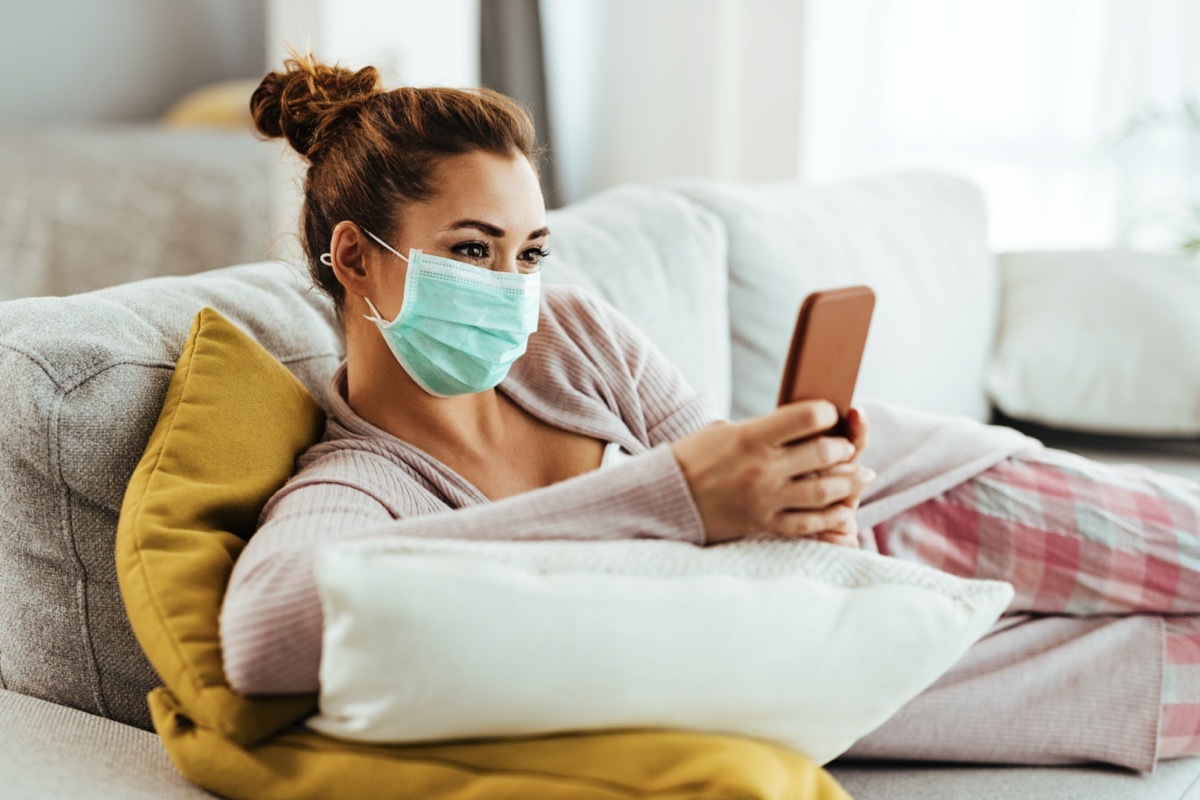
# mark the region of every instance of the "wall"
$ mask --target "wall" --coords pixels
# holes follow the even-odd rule
[[[412,85],[478,86],[479,77],[479,0],[279,0],[267,0],[267,52],[275,65],[285,59],[288,45],[311,50],[321,59],[355,67],[371,65],[379,69],[385,86]]]
[[[265,63],[263,2],[256,0],[111,0],[83,2],[60,0],[0,0],[0,75],[4,75],[0,95],[0,124],[96,120],[151,119],[185,91],[209,82],[259,75]]]
[[[542,10],[555,152],[563,199],[569,201],[622,182],[688,176],[746,180],[799,177],[802,64],[800,49],[805,12],[804,0],[542,0]]]

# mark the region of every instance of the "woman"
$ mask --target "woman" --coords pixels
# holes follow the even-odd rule
[[[837,414],[827,402],[797,403],[742,423],[724,422],[637,329],[605,303],[577,289],[540,287],[539,269],[549,241],[529,119],[514,101],[486,90],[380,89],[374,68],[351,72],[306,57],[265,78],[250,102],[256,125],[267,136],[284,136],[308,163],[302,238],[316,283],[332,297],[345,329],[347,358],[332,380],[327,399],[330,415],[324,439],[300,458],[298,474],[265,506],[258,531],[235,566],[222,614],[222,645],[230,685],[246,694],[316,691],[322,621],[311,572],[312,548],[333,538],[393,535],[474,538],[669,538],[705,546],[751,535],[810,536],[849,546],[865,546],[965,575],[1013,581],[1018,593],[1012,611],[1078,615],[1137,611],[1194,614],[1200,609],[1198,487],[1146,471],[1116,470],[1047,449],[1011,430],[877,405],[870,410],[877,441],[868,452],[864,411],[851,411],[847,439],[829,435]],[[1149,758],[1200,752],[1195,709],[1166,695],[1160,736]],[[1186,662],[1200,627],[1192,615],[1171,622],[1166,651]],[[1140,581],[1112,569],[1113,553],[1145,553]],[[1101,499],[1118,489],[1132,500],[1118,510]],[[1068,491],[1102,498],[1063,504]],[[1094,507],[1110,511],[1090,521],[1076,514]]]

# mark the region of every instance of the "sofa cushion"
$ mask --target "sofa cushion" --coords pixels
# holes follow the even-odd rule
[[[268,258],[273,238],[271,224],[272,170],[278,159],[275,149],[243,131],[206,129],[176,130],[143,123],[120,123],[5,126],[0,135],[0,234],[0,300],[82,292],[155,276],[195,274],[208,269]],[[248,101],[241,110],[249,124]]]
[[[114,556],[115,528],[126,485],[151,433],[193,317],[202,306],[214,306],[259,341],[320,398],[343,352],[328,303],[294,269],[275,262],[224,269],[185,278],[158,278],[73,297],[24,299],[0,304],[0,370],[7,399],[0,407],[0,542],[0,666],[7,688],[143,727],[151,726],[145,696],[159,681],[132,632],[118,590]]]
[[[134,630],[166,685],[150,694],[154,721],[174,762],[192,781],[232,798],[417,797],[430,800],[488,793],[496,786],[508,785],[514,797],[607,797],[613,794],[596,782],[616,784],[626,792],[660,792],[701,782],[739,796],[768,798],[779,780],[805,798],[844,800],[835,782],[803,757],[762,743],[661,732],[617,732],[412,749],[356,746],[309,732],[281,732],[314,709],[314,696],[240,697],[228,687],[222,668],[218,628],[219,610],[230,572],[266,501],[292,475],[294,459],[318,438],[325,420],[317,404],[293,376],[254,341],[211,309],[202,309],[174,372],[160,416],[127,489],[119,523],[116,554],[121,588]]]
[[[585,287],[604,297],[647,334],[695,388],[711,392],[720,414],[730,413],[731,375],[725,229],[716,215],[664,188],[631,184],[610,189],[547,215],[553,253],[542,273],[544,281]]]
[[[733,417],[744,418],[768,412],[776,401],[792,328],[803,297],[812,290],[864,283],[876,290],[877,302],[856,396],[884,400],[925,410],[986,419],[983,377],[993,338],[997,293],[994,260],[986,244],[984,208],[980,191],[967,182],[947,176],[915,173],[813,187],[789,181],[738,185],[715,181],[679,181],[669,184],[722,217],[728,231],[733,374]]]

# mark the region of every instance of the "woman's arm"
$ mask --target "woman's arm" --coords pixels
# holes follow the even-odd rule
[[[235,690],[246,694],[316,692],[321,643],[322,617],[313,574],[313,556],[319,544],[340,539],[400,536],[472,539],[583,539],[666,538],[703,544],[704,524],[678,464],[669,447],[661,446],[632,459],[542,489],[467,508],[432,513],[416,504],[415,482],[396,471],[393,477],[408,484],[407,491],[388,490],[389,498],[411,496],[410,515],[396,520],[368,486],[379,462],[360,453],[340,453],[336,472],[346,475],[346,459],[362,456],[363,488],[344,482],[323,482],[313,473],[286,488],[237,562],[222,608],[221,633],[226,676]]]

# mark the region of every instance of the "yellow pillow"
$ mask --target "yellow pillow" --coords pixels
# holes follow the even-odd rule
[[[253,124],[249,108],[251,96],[261,82],[259,78],[245,80],[233,80],[204,85],[188,93],[176,101],[163,113],[162,122],[168,126],[177,128],[210,127],[232,129],[251,129]]]
[[[315,401],[289,371],[240,330],[210,308],[199,312],[171,381],[160,417],[126,491],[117,533],[117,573],[133,630],[165,685],[149,694],[152,718],[170,757],[187,778],[226,797],[258,800],[349,797],[442,798],[660,798],[720,797],[843,800],[848,797],[828,774],[797,753],[752,739],[672,731],[632,730],[393,747],[358,745],[334,740],[293,725],[315,710],[315,695],[247,699],[234,693],[223,679],[217,613],[234,562],[253,530],[261,506],[292,474],[295,457],[319,438],[324,416]]]

